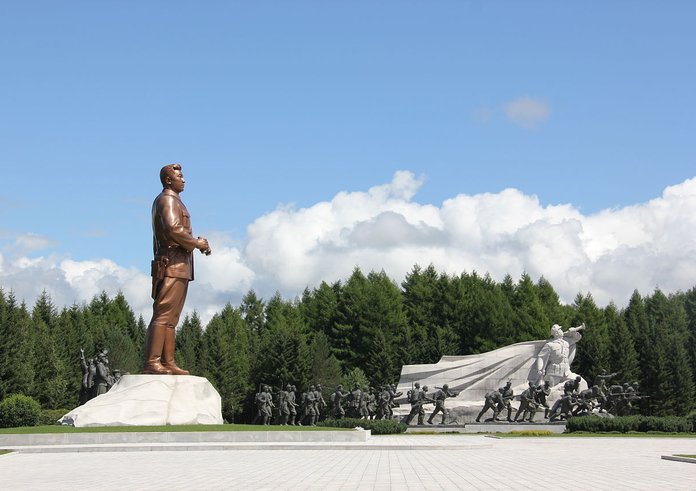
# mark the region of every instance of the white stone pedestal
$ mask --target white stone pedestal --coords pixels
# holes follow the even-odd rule
[[[105,394],[101,395],[74,409],[59,420],[60,424],[71,424],[77,427],[118,426],[146,426],[200,424],[222,424],[221,397],[206,378],[194,376],[155,375],[125,375]]]

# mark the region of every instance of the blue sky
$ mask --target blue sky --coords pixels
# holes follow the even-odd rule
[[[220,246],[250,271],[247,283],[221,288],[211,281],[211,291],[219,292],[215,305],[248,287],[294,295],[298,285],[342,278],[346,268],[309,267],[315,274],[288,282],[250,249],[257,238],[248,227],[280,210],[292,209],[273,225],[285,229],[322,203],[331,203],[343,192],[365,193],[376,186],[394,184],[397,171],[411,172],[416,194],[394,191],[404,203],[442,210],[446,201],[514,188],[527,199],[538,197],[538,209],[567,204],[581,223],[585,241],[591,227],[582,220],[648,203],[694,176],[696,120],[695,7],[692,2],[492,2],[318,2],[6,2],[0,6],[0,165],[4,172],[0,197],[1,284],[31,299],[37,286],[18,279],[26,262],[46,260],[40,268],[64,276],[62,261],[111,261],[120,268],[146,273],[150,258],[149,206],[159,189],[158,170],[163,163],[181,161],[189,184],[183,197],[192,214],[195,232],[220,237]],[[487,256],[478,250],[417,250],[418,240],[401,265],[387,268],[397,278],[414,258],[449,270],[481,268],[503,275],[501,258],[469,264],[465,258]],[[363,244],[359,255],[348,240],[338,263],[371,267],[366,254],[377,246]],[[374,211],[343,224],[336,237],[364,222],[380,223],[380,214],[396,208],[373,203]],[[301,227],[279,236],[267,227],[263,232],[286,241],[281,252],[266,246],[267,254],[281,255],[305,229]],[[525,270],[550,276],[521,255],[509,264],[513,275]],[[446,225],[401,213],[409,225],[423,224],[450,233]],[[673,283],[654,275],[634,280],[648,288]],[[606,287],[595,277],[581,287],[592,291]],[[623,290],[610,291],[603,299],[623,302]],[[588,267],[597,267],[597,258],[585,248]],[[88,288],[64,294],[80,301]],[[507,207],[480,218],[495,220]],[[308,246],[301,256],[306,260],[315,250]],[[442,259],[460,253],[460,261]],[[654,233],[672,235],[661,226]],[[671,267],[686,259],[673,257]]]

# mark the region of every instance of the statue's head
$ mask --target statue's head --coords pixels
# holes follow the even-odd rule
[[[314,391],[315,390],[315,386],[313,385],[312,384],[309,388],[310,391]]]
[[[415,388],[420,388],[420,384],[421,383],[417,382],[414,384]]]
[[[172,190],[178,193],[183,192],[185,185],[185,180],[182,171],[182,166],[178,162],[173,164],[168,164],[161,168],[160,173],[160,178],[163,188]]]
[[[576,376],[575,381],[578,383],[580,383],[581,379],[581,376],[577,375],[579,376]]]
[[[551,334],[554,339],[558,339],[563,337],[563,332],[561,326],[557,324],[554,324],[551,328]]]
[[[286,390],[290,391],[291,389],[292,391],[292,386],[291,384],[287,384],[286,386]]]
[[[337,385],[336,389],[337,391],[341,391],[343,388],[343,386],[339,384],[340,385]]]
[[[442,388],[443,388],[443,390],[447,391],[449,387],[448,384],[444,384]]]
[[[428,387],[429,386],[425,385],[422,390],[425,392],[429,391],[428,390]]]

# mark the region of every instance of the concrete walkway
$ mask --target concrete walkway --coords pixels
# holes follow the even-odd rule
[[[681,453],[696,453],[696,439],[670,438],[523,438],[498,439],[469,435],[401,435],[397,436],[372,437],[369,441],[375,447],[356,450],[274,450],[241,449],[233,451],[208,450],[192,452],[137,451],[106,453],[16,453],[0,456],[0,487],[13,490],[111,490],[115,490],[320,489],[324,490],[479,489],[633,489],[656,490],[696,489],[696,465],[665,460],[660,456]],[[402,445],[409,445],[412,450],[401,450]]]

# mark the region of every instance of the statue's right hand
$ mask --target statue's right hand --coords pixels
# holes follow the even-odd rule
[[[197,247],[202,253],[206,255],[210,255],[211,254],[211,250],[208,242],[206,238],[204,237],[198,237],[197,246]]]

